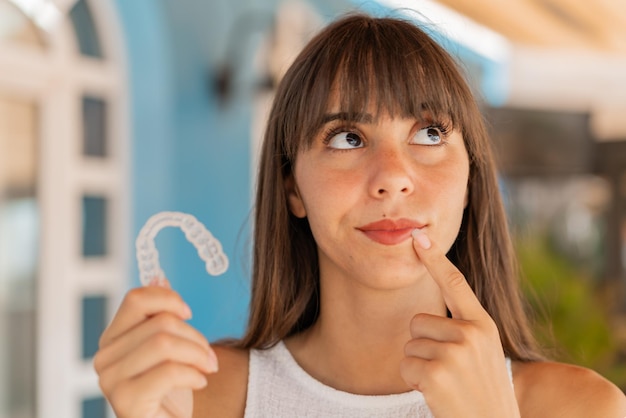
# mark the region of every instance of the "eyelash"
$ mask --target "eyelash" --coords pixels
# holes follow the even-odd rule
[[[323,145],[328,146],[333,137],[338,134],[344,132],[348,132],[355,133],[360,136],[363,141],[363,136],[354,126],[348,125],[336,125],[338,126],[331,127],[325,130],[323,134]],[[330,150],[334,152],[342,152],[351,151],[351,149],[345,149],[331,148],[329,147]]]
[[[452,129],[450,122],[433,122],[421,129],[427,129],[434,128],[440,131],[442,137],[440,144],[429,145],[435,147],[448,145],[448,141],[447,139],[449,134]]]
[[[326,129],[323,133],[322,140],[323,144],[327,146],[335,135],[344,132],[348,132],[355,133],[360,136],[364,142],[364,136],[352,125],[337,125]],[[425,129],[434,128],[440,131],[442,135],[442,141],[438,144],[428,145],[432,147],[444,146],[448,144],[447,138],[450,131],[451,127],[449,122],[431,121],[428,125],[421,128],[420,130]],[[347,148],[348,149],[328,148],[333,152],[345,152],[350,151],[353,149]]]
[[[438,129],[441,133],[443,137],[442,141],[440,145],[444,145],[447,144],[446,138],[447,138],[449,134],[452,129],[451,124],[450,122],[432,122],[427,126],[421,129],[426,129],[433,128]]]

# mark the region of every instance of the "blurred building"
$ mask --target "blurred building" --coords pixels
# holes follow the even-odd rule
[[[163,210],[193,213],[220,240],[232,263],[229,272],[218,278],[208,277],[191,244],[175,229],[164,230],[157,238],[162,268],[194,310],[193,324],[211,339],[240,335],[245,325],[248,296],[250,218],[258,146],[272,93],[285,68],[313,32],[337,14],[357,8],[372,13],[398,13],[424,23],[463,64],[491,122],[499,148],[502,171],[512,198],[526,202],[524,217],[555,216],[574,193],[583,193],[590,204],[568,209],[569,229],[585,248],[584,221],[595,216],[606,220],[607,276],[624,278],[626,232],[624,156],[626,87],[624,9],[607,0],[590,9],[585,1],[508,2],[506,8],[492,6],[489,1],[443,1],[448,7],[431,1],[241,0],[0,0],[0,418],[61,417],[99,418],[109,414],[90,363],[100,336],[128,287],[138,285],[133,239],[149,216]]]
[[[620,2],[603,0],[591,3],[579,0],[512,1],[505,7],[493,7],[492,1],[440,0],[446,5],[503,35],[509,43],[509,56],[506,61],[508,83],[504,101],[486,112],[491,124],[494,140],[499,153],[501,170],[516,190],[535,188],[539,192],[534,198],[543,204],[532,210],[531,218],[552,213],[569,225],[571,239],[582,245],[593,246],[595,230],[589,229],[585,232],[584,216],[598,219],[602,229],[599,257],[603,257],[601,279],[622,282],[626,277],[626,239],[623,232],[626,227],[626,120],[623,116],[626,110],[626,5]],[[530,209],[529,195],[524,196],[525,201],[517,205]],[[558,214],[549,206],[557,204],[561,201]],[[622,296],[622,310],[626,310],[626,298]],[[540,189],[550,191],[542,198]]]

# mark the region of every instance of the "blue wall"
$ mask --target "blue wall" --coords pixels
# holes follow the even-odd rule
[[[220,112],[208,89],[208,74],[217,53],[213,48],[220,43],[213,40],[223,38],[224,15],[230,12],[216,7],[206,10],[208,4],[219,6],[218,2],[135,0],[131,1],[118,0],[117,4],[127,43],[132,115],[132,196],[133,214],[132,241],[149,216],[164,209],[193,213],[220,240],[231,261],[231,267],[226,274],[217,278],[208,275],[193,246],[186,241],[181,231],[175,228],[164,229],[156,238],[162,266],[174,288],[182,294],[194,311],[192,323],[211,339],[241,333],[245,320],[248,297],[247,274],[240,263],[247,258],[243,251],[249,231],[246,221],[249,210],[250,182],[248,146],[249,118],[246,107],[240,105],[226,112]],[[133,266],[131,277],[137,278],[137,268]],[[133,279],[132,286],[139,285],[137,279]]]

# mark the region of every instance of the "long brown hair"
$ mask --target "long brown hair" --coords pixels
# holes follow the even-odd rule
[[[285,187],[299,150],[310,145],[311,140],[322,125],[332,87],[338,90],[341,111],[357,114],[374,105],[390,114],[421,118],[425,111],[436,119],[443,116],[451,120],[452,127],[461,130],[470,159],[469,198],[459,234],[448,255],[466,277],[478,298],[497,324],[505,353],[515,360],[529,361],[539,359],[518,290],[518,276],[506,219],[499,192],[489,140],[478,106],[454,60],[423,31],[412,23],[394,18],[376,18],[359,14],[346,16],[328,26],[309,42],[286,73],[277,90],[267,127],[260,161],[255,211],[252,292],[248,330],[238,345],[247,348],[266,348],[289,336],[306,329],[316,321],[319,307],[319,278],[317,249],[307,221],[294,216],[289,212]]]

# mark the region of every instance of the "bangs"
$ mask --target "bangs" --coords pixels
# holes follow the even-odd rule
[[[302,60],[296,60],[294,83],[290,90],[301,98],[293,115],[295,124],[292,132],[286,132],[285,148],[289,157],[294,158],[297,151],[301,146],[308,147],[324,122],[324,116],[332,105],[349,118],[355,118],[364,113],[372,113],[375,118],[382,112],[392,117],[410,117],[420,120],[426,117],[436,120],[445,120],[454,129],[463,128],[468,121],[467,112],[474,102],[472,96],[453,59],[426,34],[412,23],[393,19],[365,19],[360,16],[344,20],[339,28],[331,24],[332,31],[323,31],[301,55]]]
[[[464,107],[454,91],[454,77],[445,76],[451,72],[449,67],[452,63],[442,59],[442,54],[433,48],[433,41],[425,36],[416,37],[418,31],[404,31],[395,26],[365,27],[362,34],[354,34],[339,48],[335,48],[332,52],[337,55],[332,58],[341,64],[335,70],[332,94],[327,100],[327,107],[332,104],[339,106],[340,111],[352,115],[373,111],[374,118],[383,112],[392,117],[411,117],[421,120],[425,114],[434,119],[449,119],[454,129],[458,127]]]

